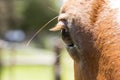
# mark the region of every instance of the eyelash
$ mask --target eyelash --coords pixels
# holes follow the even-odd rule
[[[68,28],[68,23],[66,19],[61,19],[61,21],[64,25],[66,31],[70,30]]]
[[[61,19],[60,21],[64,23],[65,27],[67,27],[67,23],[68,24],[66,19]]]

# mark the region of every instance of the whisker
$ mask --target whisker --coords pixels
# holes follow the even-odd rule
[[[58,16],[55,17],[49,21],[44,25],[32,36],[28,42],[27,41],[26,47],[30,44],[33,39],[38,35],[41,30],[42,30],[50,23],[54,20],[58,18]]]
[[[56,13],[57,13],[59,12],[50,7],[47,8]]]
[[[62,56],[64,55],[62,53],[55,58],[63,57]]]

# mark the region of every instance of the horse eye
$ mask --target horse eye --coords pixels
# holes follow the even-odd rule
[[[65,19],[61,21],[63,22],[65,26],[64,25],[64,29],[68,31],[68,24],[67,20],[66,21]]]

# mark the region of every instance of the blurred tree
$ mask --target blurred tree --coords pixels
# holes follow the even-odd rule
[[[13,28],[17,25],[16,22],[17,20],[16,19],[14,7],[15,7],[14,4],[14,0],[0,0],[0,27],[2,27],[0,30],[0,36],[3,36],[6,31],[11,28]]]
[[[56,8],[54,0],[26,0],[26,4],[27,6],[24,12],[23,13],[24,18],[22,26],[22,28],[27,34],[28,39],[35,34],[36,28],[37,30],[39,29],[46,23],[50,20],[58,15],[58,12]],[[40,35],[39,33],[39,37],[38,35],[34,40],[37,44],[38,42],[40,46],[41,43],[42,47],[44,47],[43,42],[40,41],[44,41],[43,39],[45,35],[46,32],[48,33],[49,31],[44,31],[50,29],[50,27],[46,27],[46,29],[42,31]],[[56,21],[54,21],[48,25],[51,26],[51,28],[54,24],[55,26]]]
[[[51,19],[58,15],[58,13],[56,5],[55,6],[56,0],[0,0],[0,28],[1,26],[0,32],[0,36],[5,34],[6,31],[10,29],[21,29],[25,31],[28,35],[27,34],[28,38],[30,35],[30,37],[35,33],[36,29],[39,29],[46,23]],[[54,26],[56,22],[57,21],[53,21],[49,26]],[[47,28],[43,31],[46,32],[45,30],[47,30],[51,27],[46,27]],[[39,36],[35,38],[38,39],[39,39],[39,37]],[[42,35],[39,35],[42,36],[43,36],[43,32]],[[21,15],[20,16],[20,17],[17,16]],[[22,14],[22,19],[21,17]],[[47,32],[49,32],[48,30]]]
[[[51,19],[57,15],[58,15],[58,14],[55,7],[54,0],[53,1],[49,0],[27,0],[26,2],[28,5],[26,9],[23,14],[24,16],[24,22],[22,28],[24,30],[29,31],[33,31],[37,27],[41,28],[38,26],[41,26]],[[54,12],[55,11],[57,12]]]
[[[4,32],[5,32],[8,27],[7,20],[7,12],[6,5],[4,0],[0,0],[0,29],[1,27],[0,32],[0,38]]]
[[[17,26],[17,22],[15,21],[17,21],[15,12],[15,8],[13,7],[15,7],[14,2],[16,0],[5,0],[7,10],[7,14],[8,18],[7,20],[9,28],[13,28]]]

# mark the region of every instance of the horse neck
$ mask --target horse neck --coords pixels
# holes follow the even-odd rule
[[[91,48],[87,46],[84,46],[85,49],[90,51],[86,51],[86,53],[81,56],[81,61],[79,62],[74,62],[75,70],[75,80],[103,80],[108,80],[112,79],[116,80],[120,79],[120,60],[120,28],[120,24],[116,17],[117,17],[117,11],[115,10],[111,10],[110,8],[106,7],[103,11],[99,13],[99,16],[95,17],[96,16],[92,16],[98,19],[93,20],[92,25],[89,29],[90,33],[92,33],[92,37],[94,38],[92,42],[93,43],[89,43],[95,48]]]

